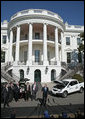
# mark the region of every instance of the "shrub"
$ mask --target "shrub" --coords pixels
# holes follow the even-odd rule
[[[73,75],[72,79],[76,79],[81,82],[83,82],[84,81],[82,76],[79,74],[74,74],[74,77]]]

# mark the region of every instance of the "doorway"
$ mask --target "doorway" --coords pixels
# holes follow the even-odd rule
[[[41,72],[38,68],[36,71],[35,69],[34,76],[34,81],[37,82],[41,82]]]

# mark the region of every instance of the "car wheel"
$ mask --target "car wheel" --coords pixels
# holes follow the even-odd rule
[[[83,93],[83,88],[81,86],[80,90],[80,93]]]
[[[67,91],[64,91],[62,95],[63,98],[66,98],[68,94]]]

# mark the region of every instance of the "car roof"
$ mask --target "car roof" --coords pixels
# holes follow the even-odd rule
[[[75,79],[63,79],[63,81],[68,81],[69,82],[74,81],[78,81]]]

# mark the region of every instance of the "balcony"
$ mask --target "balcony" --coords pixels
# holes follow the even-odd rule
[[[32,65],[43,65],[43,61],[39,61],[39,62],[32,61]],[[57,61],[48,61],[49,63],[49,65],[57,65]],[[21,65],[26,65],[26,62],[22,61],[18,61],[18,63],[16,64]]]
[[[11,20],[16,19],[14,18],[20,17],[26,15],[32,15],[36,14],[40,15],[44,16],[42,15],[47,16],[49,16],[57,19],[61,21],[62,23],[63,21],[63,19],[57,14],[47,10],[41,9],[29,9],[25,10],[18,12],[11,17]]]

